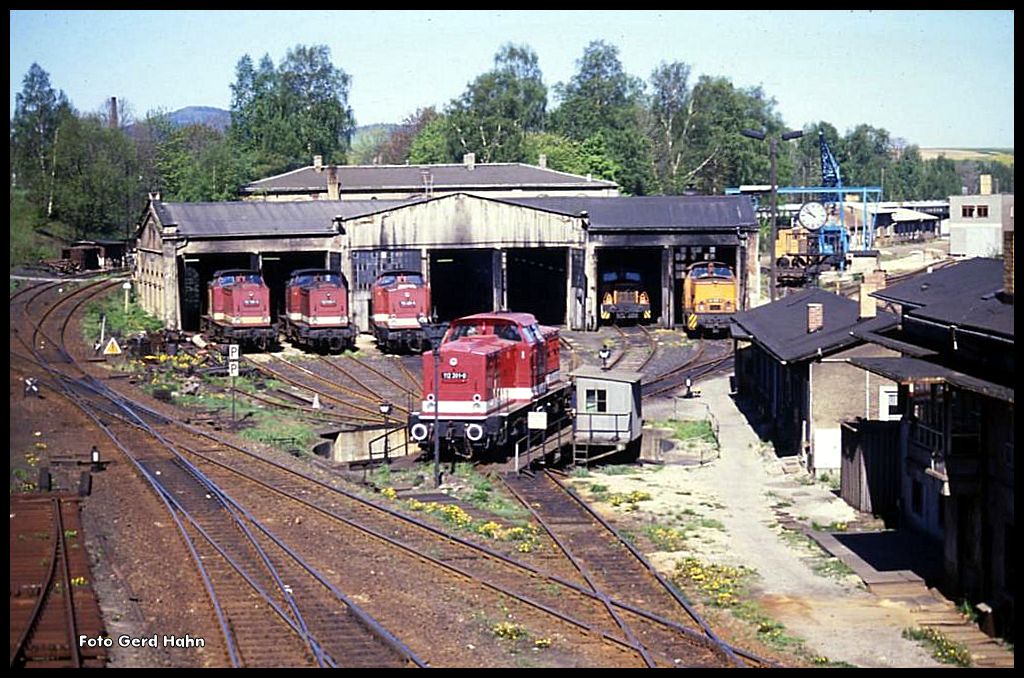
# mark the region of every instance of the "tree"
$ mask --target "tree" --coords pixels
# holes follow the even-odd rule
[[[448,136],[450,125],[450,121],[447,115],[439,115],[430,120],[421,130],[412,141],[409,152],[409,162],[413,164],[423,164],[446,163],[452,161],[448,148]]]
[[[53,208],[54,176],[60,126],[74,114],[63,91],[55,91],[50,83],[49,74],[34,62],[23,80],[22,91],[16,95],[14,116],[11,122],[10,137],[11,186],[27,189],[30,201],[49,216]]]
[[[314,154],[322,155],[326,163],[345,163],[354,127],[354,119],[348,100],[351,77],[331,63],[329,48],[323,45],[298,45],[288,51],[277,69],[268,55],[264,55],[258,67],[254,67],[251,57],[244,55],[236,65],[236,78],[232,87],[232,119],[231,140],[243,151],[253,153],[254,168],[258,176],[281,171],[308,164]]]
[[[690,66],[682,62],[662,63],[651,74],[650,81],[652,92],[650,100],[650,134],[655,162],[655,170],[660,188],[665,194],[679,194],[687,187],[678,181],[694,115],[694,100],[689,86]]]
[[[405,119],[399,127],[394,130],[379,150],[380,163],[385,164],[399,164],[410,162],[411,149],[414,141],[423,129],[433,120],[438,117],[436,110],[432,107],[417,110],[417,111]]]
[[[247,158],[238,154],[233,146],[225,136],[206,126],[197,124],[175,129],[160,146],[158,153],[158,168],[163,180],[163,191],[165,199],[188,202],[203,201],[220,201],[237,199],[237,190],[247,179]]]
[[[578,70],[568,83],[561,83],[554,88],[562,103],[550,116],[550,129],[569,139],[584,143],[599,132],[603,137],[591,147],[599,146],[607,150],[607,169],[614,168],[615,176],[611,178],[620,184],[624,192],[640,195],[656,191],[650,142],[644,132],[643,82],[625,73],[618,57],[618,49],[601,41],[593,41],[585,48],[583,56],[577,63]]]
[[[548,90],[543,84],[537,56],[530,47],[505,44],[494,57],[494,69],[477,77],[467,88],[460,98],[452,101],[446,112],[449,122],[446,132],[449,158],[456,162],[464,153],[474,152],[480,162],[517,162],[523,159],[523,140],[526,133],[540,131],[543,127]]]

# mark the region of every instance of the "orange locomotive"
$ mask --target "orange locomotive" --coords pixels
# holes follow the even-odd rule
[[[430,289],[425,283],[421,272],[408,270],[394,270],[381,273],[374,284],[372,302],[373,306],[372,327],[378,346],[385,352],[397,352],[404,349],[417,352],[425,348],[425,337],[422,327],[430,313]]]
[[[208,286],[208,314],[202,317],[202,330],[217,342],[235,342],[256,347],[263,350],[276,341],[278,329],[271,322],[269,289],[264,283],[260,272],[253,270],[224,270],[215,272]]]
[[[737,280],[732,270],[728,265],[718,262],[698,262],[689,266],[686,272],[683,289],[685,326],[688,331],[697,332],[702,330],[723,331],[728,329],[732,314],[739,310],[737,304],[738,297]]]
[[[527,313],[497,312],[471,315],[453,321],[440,345],[440,365],[436,392],[434,384],[434,355],[429,351],[423,354],[423,398],[420,411],[410,414],[409,433],[411,439],[429,449],[435,423],[446,448],[466,457],[503,449],[527,433],[527,413],[537,411],[547,411],[549,423],[560,419],[570,406],[570,385],[561,377],[558,329],[538,325],[534,316]]]

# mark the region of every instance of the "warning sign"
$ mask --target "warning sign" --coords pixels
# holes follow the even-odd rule
[[[103,355],[120,355],[122,352],[122,350],[117,342],[115,337],[111,337],[103,351]]]

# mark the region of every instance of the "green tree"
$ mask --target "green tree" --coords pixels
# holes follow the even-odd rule
[[[955,163],[943,155],[925,162],[924,179],[920,191],[920,199],[945,199],[953,195],[960,195],[962,188],[960,179],[957,173]]]
[[[12,187],[27,189],[30,202],[48,216],[52,213],[55,184],[54,172],[58,147],[59,129],[64,122],[73,116],[73,111],[63,91],[55,91],[50,82],[49,74],[34,62],[23,80],[22,90],[15,97],[15,111],[10,126],[10,157],[11,173],[10,178]]]
[[[454,160],[449,153],[448,135],[451,124],[447,115],[438,115],[425,124],[421,130],[412,141],[409,152],[409,162],[413,164],[425,164],[446,163]]]
[[[694,99],[689,84],[690,66],[682,62],[662,63],[651,73],[650,122],[649,130],[655,162],[655,171],[661,191],[667,194],[679,194],[687,187],[679,181],[694,115]]]
[[[876,186],[880,184],[883,168],[888,172],[891,166],[893,145],[888,131],[865,124],[860,124],[846,134],[842,141],[836,154],[842,168],[844,185],[857,186]]]
[[[403,121],[399,127],[392,132],[379,151],[381,164],[402,164],[410,160],[411,149],[414,141],[423,129],[433,120],[439,116],[433,107],[419,109]]]
[[[231,139],[242,151],[252,153],[256,176],[262,176],[308,164],[314,154],[322,155],[325,162],[340,164],[345,162],[354,128],[354,119],[348,100],[351,79],[344,71],[331,63],[329,48],[323,45],[299,45],[289,50],[277,69],[269,56],[265,54],[256,68],[248,55],[243,56],[236,65],[236,77],[232,87],[232,118]]]
[[[238,154],[230,141],[217,131],[203,125],[190,125],[172,131],[168,138],[159,147],[157,164],[163,183],[163,197],[168,200],[187,202],[236,200],[238,187],[247,181],[248,171],[247,157]]]
[[[617,181],[625,192],[640,195],[654,192],[657,188],[649,138],[645,135],[644,118],[643,81],[625,72],[618,57],[618,48],[601,41],[593,41],[585,48],[583,56],[577,63],[577,71],[568,83],[560,83],[554,88],[561,102],[549,117],[550,129],[572,140],[584,143],[599,132],[603,138],[592,146],[606,149],[608,156],[603,164],[616,174],[611,179]]]

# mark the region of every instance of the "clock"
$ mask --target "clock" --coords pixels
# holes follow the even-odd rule
[[[800,209],[798,213],[797,219],[801,226],[810,230],[815,230],[824,225],[827,219],[827,213],[825,208],[820,202],[806,202]]]

